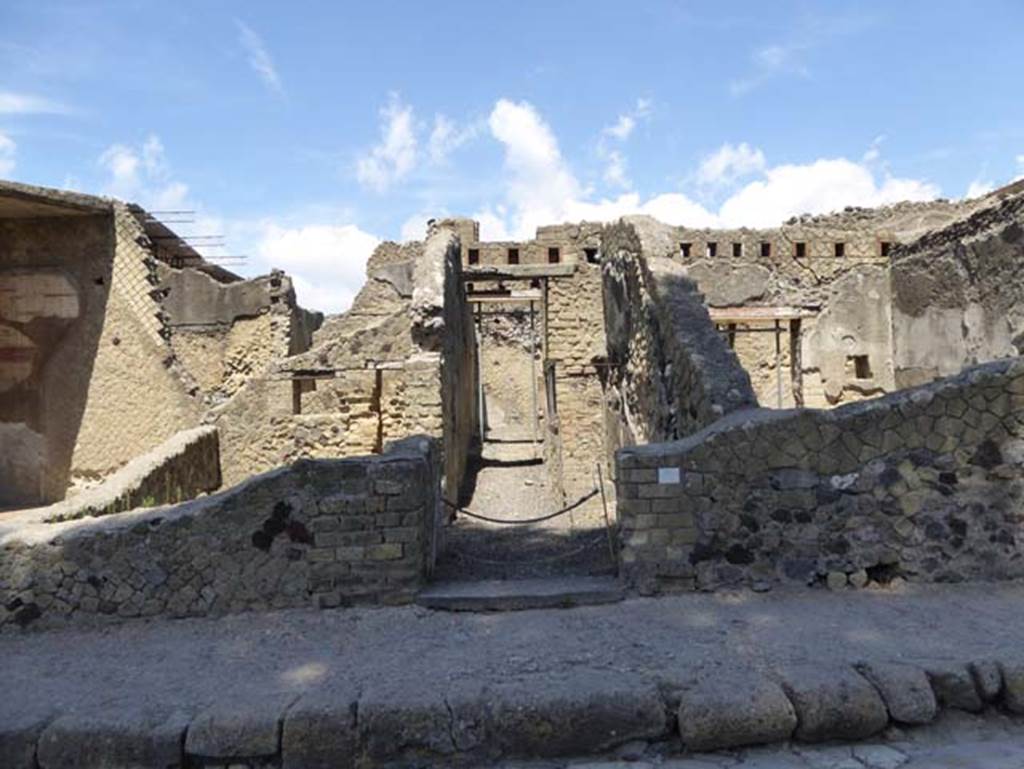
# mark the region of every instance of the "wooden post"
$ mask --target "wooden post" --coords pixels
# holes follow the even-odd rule
[[[794,405],[799,408],[804,406],[804,400],[802,386],[801,318],[792,318],[790,322],[790,346],[791,376]]]
[[[777,387],[777,407],[781,409],[783,406],[783,388],[782,367],[781,344],[781,327],[780,323],[777,319],[774,323],[775,337],[775,360]]]

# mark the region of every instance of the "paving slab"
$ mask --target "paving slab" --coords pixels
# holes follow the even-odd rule
[[[572,608],[580,606],[613,603],[623,600],[625,592],[615,578],[577,576],[507,580],[450,581],[433,584],[418,594],[416,601],[419,605],[432,609],[452,611],[510,611],[551,608]]]

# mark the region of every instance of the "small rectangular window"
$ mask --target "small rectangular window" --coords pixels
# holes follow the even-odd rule
[[[852,366],[853,372],[856,379],[863,380],[873,378],[873,374],[871,369],[869,355],[854,355],[847,358],[848,366]]]
[[[762,258],[767,258],[771,256],[771,243],[766,241],[760,243],[760,254]]]
[[[681,256],[685,259],[690,257],[691,253],[691,243],[685,242],[680,244],[680,252]]]
[[[548,262],[552,264],[559,263],[560,261],[560,249],[557,247],[548,247]]]
[[[845,242],[835,242],[834,247],[834,253],[835,257],[845,257]]]
[[[806,257],[806,242],[797,242],[795,245],[795,256],[798,258],[802,258]]]
[[[717,254],[717,242],[708,242],[706,252],[708,257],[715,257]]]
[[[468,250],[468,264],[473,265],[479,264],[479,249],[472,248]]]
[[[732,245],[732,254],[734,258],[738,258],[742,257],[742,244],[738,242],[734,242]]]
[[[585,248],[584,250],[586,261],[589,263],[595,264],[599,262],[598,253],[598,248]]]
[[[508,248],[508,264],[515,265],[520,263],[519,248]]]
[[[880,243],[880,255],[883,257],[890,257],[892,242],[884,241]]]

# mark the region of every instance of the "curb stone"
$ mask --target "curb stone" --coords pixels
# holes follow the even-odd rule
[[[878,690],[893,721],[904,724],[921,725],[929,723],[935,719],[938,713],[938,704],[927,675],[924,670],[908,664],[870,662],[859,663],[856,667]]]
[[[677,718],[682,743],[688,750],[705,751],[788,740],[797,726],[797,717],[792,705],[779,685],[759,674],[751,673],[746,677],[703,679],[681,692]]]
[[[182,746],[190,718],[182,711],[167,712],[158,709],[129,707],[95,712],[74,712],[58,717],[43,730],[38,742],[36,758],[41,769],[109,769],[113,767],[154,767],[177,766],[182,759]]]
[[[362,692],[343,682],[295,695],[249,696],[219,703],[194,715],[124,702],[118,707],[68,713],[49,722],[46,713],[13,714],[0,725],[0,765],[5,769],[114,769],[144,766],[174,767],[254,762],[290,769],[351,769],[355,767],[429,765],[474,766],[496,760],[545,760],[602,753],[628,744],[680,740],[687,751],[709,751],[796,740],[806,743],[861,739],[879,732],[891,723],[924,724],[936,717],[938,709],[989,703],[1024,715],[1024,663],[1014,662],[861,662],[855,667],[799,664],[772,671],[699,675],[659,687],[634,675],[603,669],[578,669],[557,678],[537,674],[491,684],[459,679],[437,690],[403,688],[397,683]],[[819,755],[831,748],[808,745],[797,752]],[[689,754],[671,761],[694,762],[701,754]],[[870,743],[851,750],[876,754]]]
[[[781,671],[782,686],[793,705],[799,722],[795,732],[796,739],[806,742],[819,742],[829,740],[857,740],[869,737],[883,730],[888,723],[888,713],[880,696],[874,687],[851,667],[822,668],[807,665],[790,667]]]
[[[255,703],[241,708],[237,702],[222,702],[198,714],[189,726],[185,740],[185,751],[186,755],[206,758],[265,757],[278,755],[281,747],[281,728],[282,716],[295,701],[295,695],[254,699]]]

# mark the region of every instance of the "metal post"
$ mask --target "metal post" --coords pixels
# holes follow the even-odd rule
[[[607,536],[610,554],[613,562],[617,564],[617,554],[613,535],[604,486],[603,473],[600,461],[596,465],[598,482],[602,503]]]
[[[530,311],[530,329],[531,333],[530,337],[531,343],[530,355],[531,367],[530,371],[531,383],[533,439],[536,448],[539,438],[538,401],[536,367],[537,339],[535,325],[535,312],[534,303],[531,299],[529,303]]]
[[[780,410],[783,406],[783,385],[781,355],[781,326],[779,321],[775,320],[774,324],[775,334],[775,359],[777,387],[777,405]]]

